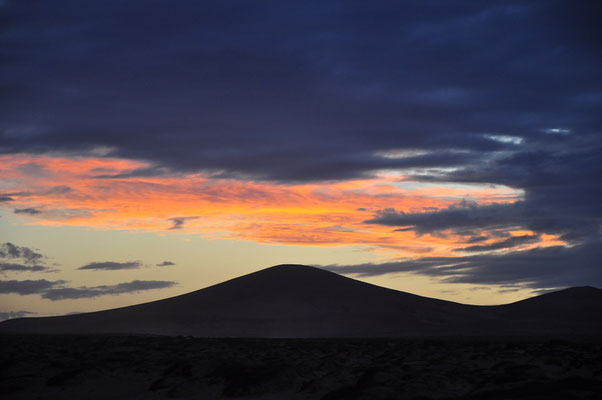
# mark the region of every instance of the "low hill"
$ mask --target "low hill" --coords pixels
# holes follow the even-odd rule
[[[548,294],[508,305],[488,307],[467,305],[424,297],[372,285],[316,268],[298,265],[279,265],[180,296],[138,305],[104,311],[56,317],[20,318],[0,323],[0,332],[39,333],[110,333],[182,335],[209,337],[391,337],[414,336],[459,336],[549,334],[557,333],[583,335],[602,331],[602,323],[592,313],[602,305],[602,290],[591,288],[575,288]]]

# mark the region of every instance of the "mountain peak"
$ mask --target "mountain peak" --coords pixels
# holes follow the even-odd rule
[[[272,271],[276,272],[293,270],[320,270],[319,268],[300,264],[279,264],[266,268],[260,271]]]
[[[333,277],[336,278],[340,281],[347,281],[351,279],[329,271],[320,268],[298,264],[281,264],[263,269],[239,278],[243,279],[247,278],[250,281],[260,277],[284,280],[291,280],[296,281],[300,284],[303,282],[313,282],[318,283],[323,280],[331,281]]]
[[[264,269],[259,271],[260,272],[264,271],[266,272],[270,271],[273,272],[292,272],[290,271],[299,272],[329,272],[317,267],[299,264],[279,264]]]

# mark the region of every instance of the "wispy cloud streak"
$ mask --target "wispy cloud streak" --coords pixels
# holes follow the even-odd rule
[[[77,268],[79,270],[117,270],[134,269],[138,269],[143,266],[142,262],[138,261],[122,262],[118,262],[107,261],[103,262],[93,262]]]
[[[51,281],[43,280],[25,280],[21,281],[13,280],[0,281],[0,294],[7,294],[30,295],[36,294],[44,298],[52,301],[72,299],[76,299],[93,298],[102,296],[134,293],[151,290],[168,288],[177,285],[177,282],[167,281],[134,280],[130,282],[119,283],[114,285],[110,285],[71,287],[66,286],[66,281],[63,280]]]

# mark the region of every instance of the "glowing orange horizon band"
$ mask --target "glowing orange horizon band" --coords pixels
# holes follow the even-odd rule
[[[481,204],[510,203],[520,199],[520,192],[506,187],[475,186],[470,188],[445,185],[408,190],[399,187],[400,175],[381,174],[374,178],[335,182],[286,185],[233,179],[213,179],[202,173],[141,177],[98,179],[103,175],[117,175],[150,166],[142,162],[120,159],[85,157],[17,155],[0,155],[0,194],[11,195],[14,199],[0,204],[13,209],[33,208],[42,212],[27,217],[32,224],[55,226],[82,226],[100,229],[140,230],[166,233],[177,227],[182,232],[200,234],[207,238],[238,239],[266,243],[313,246],[361,245],[393,252],[402,257],[421,255],[448,256],[456,254],[451,250],[462,244],[463,238],[451,231],[436,235],[417,235],[412,231],[399,231],[391,227],[366,223],[378,210],[389,209],[414,213],[446,208],[467,197]],[[543,235],[541,242],[524,246],[523,248],[563,244],[556,236]],[[510,235],[534,234],[518,226]],[[178,218],[183,219],[180,225],[173,223]],[[491,239],[480,244],[492,243]]]

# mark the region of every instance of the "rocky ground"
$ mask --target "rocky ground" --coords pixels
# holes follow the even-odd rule
[[[595,399],[602,399],[602,344],[598,342],[577,342],[554,340],[516,340],[404,339],[394,340],[320,339],[211,339],[180,337],[29,335],[0,335],[0,398],[5,399],[56,399],[71,398],[102,399],[154,399],[158,398],[209,399],[227,398],[244,399]]]

